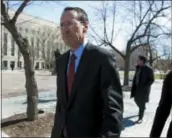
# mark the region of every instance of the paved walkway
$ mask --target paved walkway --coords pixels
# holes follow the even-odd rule
[[[2,77],[2,81],[0,84],[2,88],[2,98],[14,97],[17,96],[24,95],[26,94],[25,83],[26,82],[25,77],[24,71],[17,70],[13,71],[7,70],[9,71],[3,71],[0,75]],[[56,76],[52,76],[50,72],[46,71],[36,71],[35,74],[35,78],[37,83],[38,89],[39,92],[43,92],[55,90],[56,88]]]
[[[159,80],[154,83],[151,92],[150,97],[150,101],[147,105],[147,108],[145,113],[144,122],[141,124],[134,124],[134,121],[138,120],[137,119],[138,109],[133,101],[134,100],[129,98],[130,94],[129,92],[125,92],[124,95],[124,108],[125,106],[124,113],[124,120],[125,128],[122,132],[121,136],[124,137],[148,137],[150,132],[151,127],[155,112],[156,109],[160,98],[161,93],[162,81]],[[5,118],[10,116],[14,114],[21,113],[26,111],[26,97],[25,95],[23,96],[19,96],[11,98],[3,98],[2,101],[2,118]],[[38,107],[50,112],[55,112],[56,99],[56,95],[55,91],[50,91],[46,92],[43,92],[39,93],[39,98]],[[166,136],[167,127],[170,122],[171,117],[169,118],[163,132],[162,137]]]
[[[162,81],[160,80],[156,80],[152,87],[152,89],[150,95],[150,102],[147,104],[145,114],[144,119],[142,124],[134,124],[134,123],[138,118],[138,116],[136,116],[138,113],[138,109],[133,100],[134,99],[130,99],[130,93],[125,93],[125,97],[124,101],[125,103],[124,116],[124,120],[125,128],[123,132],[122,130],[122,134],[121,137],[149,137],[149,136],[153,121],[156,109],[158,105],[159,100],[161,95]],[[168,128],[171,118],[169,117],[164,128],[163,132],[161,136],[164,137],[166,137],[166,133],[168,129]]]
[[[24,95],[20,96],[7,98],[3,98],[2,101],[2,118],[6,118],[12,115],[25,112],[27,107],[26,99],[26,95]],[[56,105],[56,92],[54,91],[45,91],[47,92],[43,92],[39,93],[38,106],[39,110],[41,108],[45,110],[45,111],[49,111],[50,110],[49,108]],[[51,110],[53,110],[52,108]]]

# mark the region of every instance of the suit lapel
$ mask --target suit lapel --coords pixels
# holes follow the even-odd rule
[[[63,86],[61,87],[62,89],[62,93],[61,91],[62,95],[62,100],[64,104],[65,108],[67,108],[67,97],[68,99],[67,90],[67,79],[66,75],[68,62],[69,56],[70,51],[69,53],[68,51],[64,57],[64,61],[63,59],[62,61],[60,69],[61,67],[61,73],[60,71],[61,75],[60,73],[61,79],[61,83],[59,83]]]
[[[77,90],[77,89],[79,86],[83,77],[87,70],[88,65],[90,58],[89,54],[88,56],[90,44],[88,42],[85,48],[81,57],[80,62],[78,66],[77,71],[75,75],[75,77],[72,88],[70,96],[69,95],[68,108],[69,108],[72,103],[73,99],[74,100]]]

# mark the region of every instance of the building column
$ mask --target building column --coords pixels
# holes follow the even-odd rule
[[[10,63],[12,61],[8,60],[7,61],[7,70],[11,70]]]
[[[7,34],[7,56],[11,56],[11,35],[8,31]]]

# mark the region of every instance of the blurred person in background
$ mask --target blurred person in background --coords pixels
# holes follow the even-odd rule
[[[170,114],[170,112],[172,108],[172,69],[167,75],[164,80],[163,84],[161,97],[160,99],[158,108],[157,108],[154,120],[150,134],[150,137],[156,137],[156,138],[160,137],[166,121]],[[172,138],[172,120],[171,122],[168,129],[167,135],[166,137]],[[172,118],[172,113],[171,116]]]
[[[144,115],[145,107],[146,109],[146,104],[149,100],[149,97],[152,83],[154,82],[154,76],[153,69],[146,64],[147,60],[148,59],[144,56],[141,56],[141,54],[138,58],[138,62],[136,68],[135,74],[133,79],[131,91],[131,98],[134,98],[134,100],[139,109],[139,113],[138,115],[139,117],[136,123],[142,123]]]

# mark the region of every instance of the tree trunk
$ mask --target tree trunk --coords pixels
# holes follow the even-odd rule
[[[17,61],[18,59],[17,64],[18,69],[22,69],[19,67],[20,63],[19,65],[20,59],[21,54],[20,56],[20,50],[18,48],[18,54]]]
[[[32,121],[37,119],[38,117],[38,110],[37,106],[38,96],[38,90],[34,74],[34,68],[31,57],[29,55],[28,53],[28,55],[24,55],[24,64],[25,62],[24,66],[25,70],[26,82],[27,100],[27,117],[29,121]]]
[[[5,26],[11,34],[13,37],[23,57],[24,61],[25,76],[26,80],[26,84],[27,98],[27,117],[29,121],[33,121],[37,119],[38,117],[38,110],[37,106],[38,96],[38,91],[37,84],[35,79],[34,68],[33,61],[31,57],[31,50],[28,42],[18,33],[15,25],[11,24],[9,26],[9,24]]]
[[[153,66],[153,60],[150,60],[149,64],[152,68]]]
[[[36,55],[33,55],[32,59],[34,70],[35,68],[35,57],[34,56]]]
[[[150,52],[149,63],[149,64],[152,68],[153,64],[153,61],[152,52]]]
[[[152,68],[153,64],[153,53],[151,47],[149,45],[149,55],[150,53],[149,58],[149,64]]]
[[[124,60],[124,80],[123,85],[126,86],[124,85],[129,85],[129,75],[130,61],[130,53],[126,53],[126,56]]]

